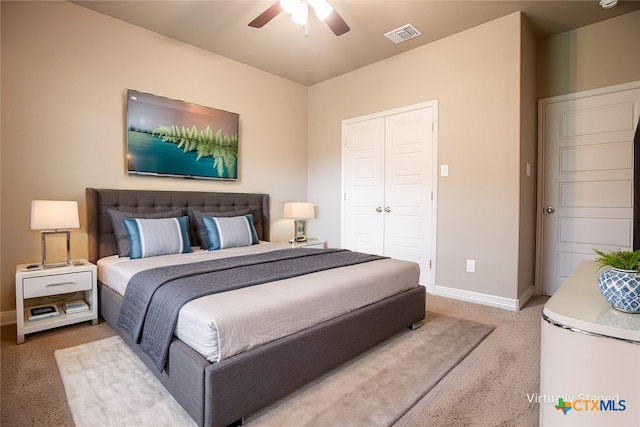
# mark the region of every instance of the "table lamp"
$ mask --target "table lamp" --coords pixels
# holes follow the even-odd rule
[[[306,233],[306,219],[310,219],[314,218],[314,206],[312,203],[304,202],[289,202],[284,204],[284,218],[294,219],[294,240],[297,242],[304,242],[307,240]]]
[[[70,234],[69,229],[79,228],[78,201],[33,200],[31,206],[31,230],[45,230],[41,232],[42,255],[42,268],[65,266],[71,264],[70,257]],[[46,257],[46,241],[49,236],[66,234],[66,261],[52,263],[48,263]]]

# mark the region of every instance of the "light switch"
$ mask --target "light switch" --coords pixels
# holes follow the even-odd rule
[[[448,176],[448,165],[441,165],[441,176],[443,177]]]

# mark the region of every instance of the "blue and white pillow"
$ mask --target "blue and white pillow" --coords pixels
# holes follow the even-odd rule
[[[209,243],[209,250],[216,250],[233,247],[248,246],[259,243],[256,231],[253,222],[253,214],[245,214],[247,215],[234,217],[203,217],[202,220],[206,230]]]
[[[191,252],[188,230],[188,217],[184,216],[176,218],[150,219],[130,218],[125,218],[123,221],[129,235],[130,247],[130,258],[132,259],[171,254],[186,253]]]
[[[111,221],[114,234],[117,243],[118,253],[120,257],[126,257],[130,256],[130,243],[128,233],[123,221],[126,218],[131,218],[154,219],[180,217],[184,215],[184,210],[179,208],[156,212],[146,212],[142,213],[138,212],[130,212],[125,210],[121,210],[113,208],[109,208],[107,211]]]
[[[241,209],[241,210],[225,212],[210,211],[206,211],[194,209],[188,209],[187,212],[192,226],[195,226],[197,236],[202,249],[209,249],[209,244],[207,231],[202,220],[205,217],[229,217],[242,216],[251,212],[249,208]]]

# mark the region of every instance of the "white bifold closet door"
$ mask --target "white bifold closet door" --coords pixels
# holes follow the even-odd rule
[[[383,116],[348,120],[343,123],[343,247],[357,251],[382,255],[417,262],[421,269],[421,284],[428,285],[433,233],[433,176],[434,108],[430,106]]]

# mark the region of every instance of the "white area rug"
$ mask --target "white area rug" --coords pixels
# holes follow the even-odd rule
[[[77,427],[136,426],[196,426],[196,424],[141,361],[126,345],[118,335],[109,338],[74,347],[55,351],[54,355],[64,384],[67,400]]]
[[[251,427],[314,426],[390,426],[417,402],[490,333],[494,327],[462,319],[428,313],[425,325],[416,331],[406,330],[260,411],[247,417],[246,424]],[[106,426],[191,426],[195,424],[146,367],[118,336],[99,341],[56,351],[55,356],[63,381],[67,398],[76,426],[81,427]]]

